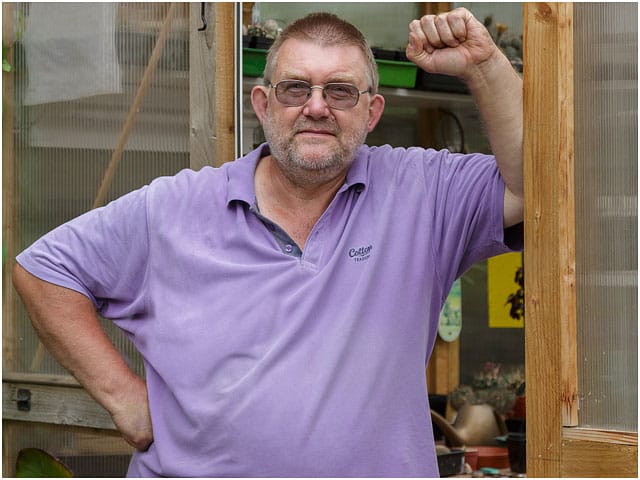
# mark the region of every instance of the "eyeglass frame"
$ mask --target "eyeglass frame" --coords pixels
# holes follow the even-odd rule
[[[274,94],[279,103],[288,107],[298,107],[306,105],[312,97],[313,89],[318,89],[322,90],[322,96],[328,107],[337,110],[343,111],[352,109],[356,107],[359,101],[361,95],[367,93],[372,94],[372,87],[369,87],[365,90],[360,91],[356,85],[346,82],[330,82],[324,85],[313,85],[304,80],[290,79],[282,79],[274,84],[270,81],[267,86],[274,89]],[[277,86],[284,82],[294,82],[303,83],[309,86],[309,93],[305,101],[299,105],[292,105],[282,102],[277,95]],[[327,100],[327,96],[324,90],[328,87],[334,85],[345,85],[354,87],[358,95],[355,100],[354,104],[350,107],[343,108],[331,106]]]

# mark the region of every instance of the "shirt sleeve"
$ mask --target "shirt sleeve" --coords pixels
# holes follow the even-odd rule
[[[104,207],[88,212],[56,228],[36,241],[16,258],[17,262],[30,273],[47,282],[77,291],[92,300],[100,314],[107,318],[123,318],[138,314],[145,308],[144,287],[147,271],[149,246],[146,204],[147,186],[119,198]]]
[[[429,161],[431,165],[425,178],[428,189],[434,192],[433,210],[436,242],[436,258],[440,259],[439,271],[443,274],[443,281],[452,282],[475,263],[496,255],[522,249],[522,228],[509,229],[506,237],[503,225],[505,185],[493,156],[481,154],[452,154],[443,149]]]

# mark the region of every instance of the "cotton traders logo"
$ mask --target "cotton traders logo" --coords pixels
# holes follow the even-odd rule
[[[367,246],[363,246],[358,248],[351,248],[348,252],[349,257],[356,262],[361,262],[369,259],[371,255],[372,249],[372,244]]]

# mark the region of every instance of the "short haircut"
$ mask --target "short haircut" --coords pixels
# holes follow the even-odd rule
[[[373,94],[377,93],[378,87],[378,74],[377,65],[370,47],[363,35],[355,26],[333,14],[319,12],[312,13],[289,24],[276,39],[268,52],[264,74],[264,82],[267,86],[271,81],[281,46],[286,40],[291,39],[314,42],[318,44],[327,46],[342,45],[350,45],[359,48],[363,53],[366,63],[366,77]]]

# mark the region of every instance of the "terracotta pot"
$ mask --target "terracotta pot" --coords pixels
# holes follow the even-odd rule
[[[509,415],[513,418],[523,419],[526,418],[526,398],[523,394],[522,396],[517,396],[511,413]]]
[[[478,469],[485,467],[500,469],[510,468],[508,450],[506,447],[486,446],[477,446],[478,454],[477,465]]]
[[[470,467],[475,472],[478,468],[478,449],[474,447],[475,448],[465,448],[464,455],[465,461]]]

